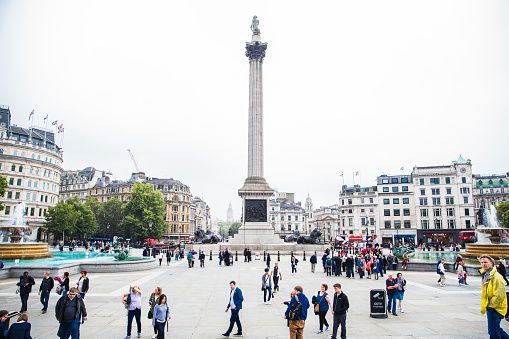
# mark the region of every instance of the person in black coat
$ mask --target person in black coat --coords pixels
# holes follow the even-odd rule
[[[21,314],[18,319],[17,322],[11,325],[5,337],[7,339],[32,339],[31,334],[30,336],[31,325],[32,324],[28,323],[28,318],[27,314]]]
[[[67,339],[70,335],[73,338],[79,338],[80,324],[82,319],[83,322],[87,320],[87,311],[83,300],[80,295],[78,288],[73,287],[66,296],[61,296],[55,307],[55,316],[60,324],[57,335],[62,339],[63,338]]]
[[[50,276],[50,272],[48,271],[44,273],[44,277],[41,282],[40,288],[39,290],[40,300],[43,306],[42,312],[45,313],[47,312],[48,304],[51,291],[53,289],[54,285],[54,281]]]
[[[501,260],[497,261],[499,262],[498,269],[497,268],[498,271],[502,276],[506,282],[506,285],[509,285],[509,282],[507,278],[507,272],[506,268]]]
[[[35,285],[35,281],[34,281],[33,277],[30,276],[26,270],[21,277],[20,275],[20,280],[17,284],[20,288],[20,294],[21,304],[22,302],[20,313],[23,313],[27,311],[27,304],[29,296],[32,290],[32,286]]]
[[[336,339],[338,327],[341,325],[341,333],[340,331],[341,338],[346,338],[346,313],[349,307],[349,303],[348,298],[341,290],[341,284],[337,283],[333,285],[335,292],[333,301],[332,306],[332,312],[334,317],[333,326],[333,330],[332,334],[331,339]]]
[[[342,275],[341,268],[342,260],[340,256],[339,257],[339,253],[338,255],[334,257],[335,275],[336,276],[338,276]]]
[[[347,278],[351,278],[350,277],[354,278],[354,264],[353,255],[351,255],[345,260],[346,272]]]

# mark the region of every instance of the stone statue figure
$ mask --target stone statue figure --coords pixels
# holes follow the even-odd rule
[[[260,33],[260,29],[258,28],[259,22],[256,15],[255,15],[252,20],[251,29],[253,33],[253,35],[259,35]]]

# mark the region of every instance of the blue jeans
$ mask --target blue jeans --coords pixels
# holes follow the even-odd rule
[[[63,291],[62,292],[62,296],[66,296],[68,293],[69,292],[65,290]]]
[[[157,332],[157,339],[164,339],[164,329],[166,322],[163,323],[156,321],[155,327]]]
[[[391,313],[395,314],[396,312],[396,295],[389,296],[388,294],[387,299],[388,297],[388,302],[387,309],[389,313]],[[392,303],[392,307],[391,309],[391,305]]]
[[[61,322],[60,325],[57,335],[58,335],[60,339],[68,339],[70,335],[72,339],[79,339],[80,319],[79,317],[69,322]]]
[[[292,265],[292,274],[295,273],[297,273],[297,269],[296,265]]]
[[[505,317],[499,313],[494,309],[488,307],[486,311],[488,323],[488,332],[490,336],[490,339],[509,338],[509,336],[500,326],[500,321]]]
[[[136,319],[137,327],[137,332],[140,333],[141,333],[141,309],[140,309],[136,308],[138,309],[128,311],[128,317],[127,332],[127,336],[131,336],[132,324],[133,317],[137,318]]]
[[[239,317],[239,311],[241,310],[235,309],[231,310],[230,325],[226,333],[227,334],[229,335],[233,329],[235,323],[237,324],[238,332],[238,333],[242,333],[242,326]]]
[[[264,302],[269,301],[270,301],[272,293],[272,289],[270,287],[266,287],[264,290]],[[266,298],[267,294],[268,292],[268,299]]]
[[[43,311],[47,311],[48,307],[49,298],[50,294],[50,292],[45,291],[41,291],[40,300],[40,301],[43,305]]]

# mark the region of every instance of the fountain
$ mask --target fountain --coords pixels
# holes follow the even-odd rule
[[[48,245],[45,243],[30,242],[30,236],[34,228],[26,224],[23,219],[25,212],[26,206],[24,202],[21,202],[14,208],[12,220],[5,225],[0,225],[0,259],[8,260],[11,259],[28,259],[45,258],[53,256],[48,251]]]
[[[496,207],[492,204],[489,209],[480,209],[478,213],[478,226],[476,231],[478,239],[476,243],[470,244],[466,244],[465,256],[471,258],[477,258],[483,254],[488,254],[497,260],[500,257],[509,257],[509,229],[503,228],[498,224]]]

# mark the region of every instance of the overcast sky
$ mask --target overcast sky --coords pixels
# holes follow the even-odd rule
[[[245,42],[251,39],[250,23],[254,14],[259,17],[262,40],[269,43],[263,66],[265,177],[270,186],[284,192],[296,192],[296,199],[303,202],[309,192],[316,207],[338,203],[343,171],[345,185],[353,184],[352,172],[359,171],[362,186],[374,185],[378,174],[409,174],[413,166],[447,165],[461,155],[472,160],[474,173],[504,173],[509,171],[507,148],[509,141],[509,1],[69,1],[0,1],[0,104],[10,106],[13,123],[29,128],[28,114],[35,109],[34,125],[42,125],[45,116],[64,124],[64,169],[73,170],[91,166],[112,171],[114,179],[126,180],[135,169],[127,150],[131,149],[141,170],[151,177],[177,179],[190,186],[192,193],[205,199],[215,217],[225,219],[230,200],[237,220],[241,215],[241,201],[237,192],[247,176],[248,60],[245,56]]]

